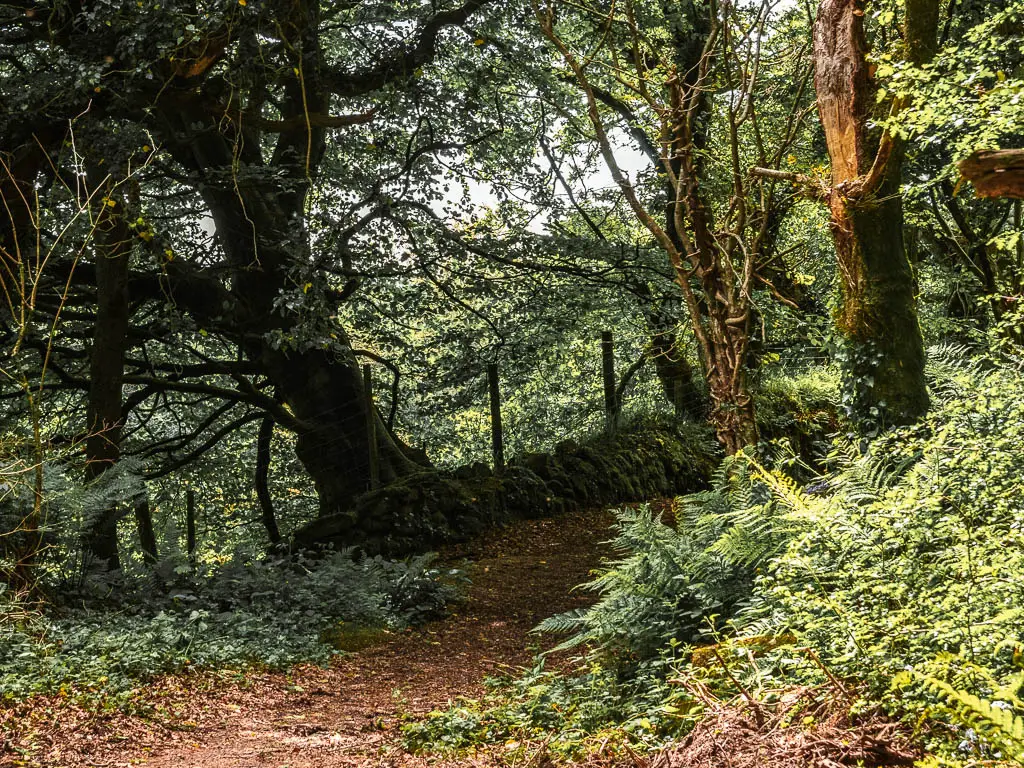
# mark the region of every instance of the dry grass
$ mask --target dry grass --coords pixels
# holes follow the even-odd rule
[[[682,742],[645,763],[644,768],[838,768],[842,766],[878,767],[912,765],[921,755],[904,728],[877,713],[851,716],[848,693],[830,688],[802,689],[784,691],[771,705],[742,698],[725,703],[705,696],[706,715]]]

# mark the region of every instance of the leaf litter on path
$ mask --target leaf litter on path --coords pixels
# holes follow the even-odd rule
[[[541,640],[529,632],[547,616],[587,604],[594,596],[571,589],[585,581],[607,553],[603,546],[612,517],[603,510],[586,510],[550,519],[519,521],[443,553],[445,560],[469,559],[471,580],[465,600],[454,605],[447,619],[403,632],[381,633],[380,642],[337,657],[328,668],[302,664],[285,672],[201,673],[163,678],[146,685],[142,702],[154,714],[146,716],[88,711],[58,696],[39,696],[0,711],[0,765],[48,768],[146,766],[157,768],[329,768],[351,766],[443,766],[444,762],[405,753],[397,728],[402,718],[441,708],[460,697],[480,696],[485,678],[512,673],[531,662]]]

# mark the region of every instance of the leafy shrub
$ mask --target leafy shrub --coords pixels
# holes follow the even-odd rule
[[[715,475],[712,489],[676,500],[673,528],[648,506],[616,511],[615,537],[611,543],[619,555],[585,588],[599,592],[601,598],[592,607],[549,618],[537,630],[571,635],[553,650],[565,650],[585,644],[589,647],[575,674],[545,672],[543,662],[521,679],[508,682],[482,701],[470,702],[406,727],[407,744],[414,749],[458,750],[478,743],[543,738],[554,752],[573,757],[586,750],[588,737],[617,738],[635,746],[654,747],[687,724],[674,715],[679,703],[670,679],[682,654],[692,645],[714,642],[718,637],[715,626],[722,616],[731,616],[749,601],[758,566],[783,546],[788,535],[786,524],[775,518],[770,485],[750,477],[754,466],[741,457],[725,461]]]
[[[128,457],[99,477],[86,483],[75,481],[66,456],[55,455],[47,457],[40,465],[42,500],[38,511],[36,493],[36,458],[24,445],[8,435],[0,435],[0,576],[8,583],[16,562],[32,551],[35,555],[35,577],[41,586],[55,581],[76,583],[81,579],[83,567],[81,548],[82,533],[92,522],[97,510],[107,509],[119,502],[137,497],[144,489],[139,473],[140,463]],[[26,529],[26,522],[34,517],[37,510],[39,514],[35,521],[40,539]]]
[[[935,354],[931,368],[934,409],[922,423],[883,434],[863,455],[852,445],[834,456],[835,471],[809,488],[776,494],[777,506],[790,518],[810,521],[756,581],[753,604],[739,620],[746,634],[791,631],[837,675],[866,682],[871,696],[896,714],[928,716],[938,713],[942,699],[939,688],[900,674],[908,668],[977,699],[991,699],[1013,679],[1024,642],[1024,496],[1020,480],[1021,446],[1024,442],[1024,387],[1017,372],[1004,364],[963,365],[961,353],[947,349]],[[786,680],[808,682],[824,674],[812,665],[790,665]],[[933,747],[940,750],[973,749],[962,737],[966,723]],[[893,690],[892,681],[897,677],[906,686]]]
[[[592,644],[574,676],[528,675],[499,696],[454,713],[439,713],[409,731],[412,743],[421,746],[444,736],[450,744],[547,729],[579,747],[582,736],[644,713],[655,735],[681,730],[701,715],[701,691],[724,700],[740,694],[771,699],[788,686],[826,685],[845,697],[858,690],[863,708],[881,708],[912,723],[928,723],[922,734],[934,754],[933,765],[1010,758],[1020,754],[1024,650],[1024,488],[1020,481],[1024,441],[1024,383],[1015,367],[1005,361],[966,362],[962,349],[933,349],[930,369],[933,409],[922,423],[885,433],[871,441],[850,438],[824,459],[829,472],[799,487],[786,473],[764,469],[755,459],[739,456],[723,465],[711,490],[677,501],[674,531],[647,510],[619,512],[616,561],[589,586],[602,594],[592,608],[546,621],[541,628],[573,633],[563,647]]]
[[[604,652],[627,659],[651,659],[671,644],[703,642],[713,617],[732,614],[750,595],[756,566],[780,545],[779,534],[772,530],[772,512],[765,504],[771,496],[766,484],[750,479],[750,466],[742,459],[727,459],[716,473],[711,490],[678,499],[674,507],[675,528],[663,523],[660,514],[646,507],[616,511],[616,538],[610,543],[621,556],[585,587],[602,595],[594,606],[543,621],[537,630],[549,632],[572,632],[572,636],[555,649],[562,650],[586,643]]]
[[[840,390],[840,373],[834,366],[799,372],[777,371],[763,376],[758,383],[755,397],[758,417],[758,423],[762,438],[784,439],[798,447],[817,454],[831,447],[825,438],[838,429]]]
[[[545,670],[543,658],[539,658],[535,667],[517,679],[490,680],[488,693],[482,700],[464,700],[448,710],[431,713],[427,718],[406,724],[403,729],[406,747],[413,751],[437,751],[455,753],[485,744],[503,744],[514,752],[532,742],[543,742],[548,751],[565,758],[579,758],[587,752],[589,741],[598,741],[607,749],[619,742],[650,749],[662,746],[674,720],[662,704],[671,695],[666,677],[672,666],[665,657],[638,663],[628,672],[603,665],[592,657],[574,675]]]
[[[923,683],[926,689],[933,691],[948,707],[957,720],[968,727],[965,733],[965,739],[960,745],[960,751],[987,753],[985,757],[1006,757],[1018,764],[1024,764],[1024,717],[1013,713],[1024,710],[1024,702],[1019,695],[1024,684],[1024,674],[1016,674],[1006,684],[996,688],[993,700],[984,699],[935,678],[915,674],[911,671],[907,671],[896,677],[896,684],[908,683],[917,680]],[[987,677],[986,670],[980,669],[981,676]],[[982,735],[983,743],[978,738],[978,734]]]
[[[96,598],[97,581],[89,584],[60,609],[44,615],[22,614],[0,622],[0,697],[11,700],[37,693],[70,692],[99,705],[120,706],[131,700],[140,683],[153,676],[190,669],[257,666],[277,668],[300,662],[326,662],[335,651],[329,642],[329,630],[343,622],[348,626],[396,629],[438,617],[455,594],[452,570],[446,574],[433,567],[430,555],[400,562],[358,557],[350,552],[336,552],[321,558],[265,559],[241,556],[209,575],[198,575],[173,561],[161,563],[151,577],[117,584],[116,600],[107,593],[102,600]]]

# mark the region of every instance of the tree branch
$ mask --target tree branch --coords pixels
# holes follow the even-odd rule
[[[445,27],[463,24],[476,12],[495,0],[469,0],[455,9],[439,12],[423,23],[412,46],[395,52],[372,69],[347,73],[337,69],[326,69],[322,74],[322,81],[325,88],[336,95],[343,97],[361,96],[379,89],[395,80],[410,76],[420,67],[430,62],[437,53],[437,41],[440,31]]]
[[[959,170],[963,179],[973,183],[977,195],[986,198],[999,197],[1024,199],[1024,148],[1011,150],[979,151],[974,153],[959,163]]]
[[[750,176],[790,182],[796,186],[801,196],[818,201],[827,201],[829,190],[826,184],[820,179],[803,174],[770,168],[752,167],[748,172]]]

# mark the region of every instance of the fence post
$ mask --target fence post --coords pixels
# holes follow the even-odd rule
[[[490,363],[487,367],[489,390],[493,464],[495,474],[501,472],[504,466],[503,431],[500,402],[499,371],[497,363]]]
[[[376,434],[376,422],[373,395],[372,370],[370,364],[363,364],[363,380],[365,404],[370,484],[370,490],[376,489],[379,485],[379,447]]]
[[[189,488],[186,493],[186,551],[188,560],[193,567],[195,566],[195,554],[197,545],[196,536],[196,516],[195,493],[193,489]]]
[[[615,434],[618,424],[618,410],[615,391],[616,387],[614,359],[614,348],[613,335],[611,331],[603,331],[601,340],[603,385],[604,391],[604,403],[606,422],[606,430],[608,434]]]
[[[157,542],[147,493],[143,493],[134,503],[134,514],[137,526],[137,530],[145,564],[151,566],[157,562],[158,558]]]

